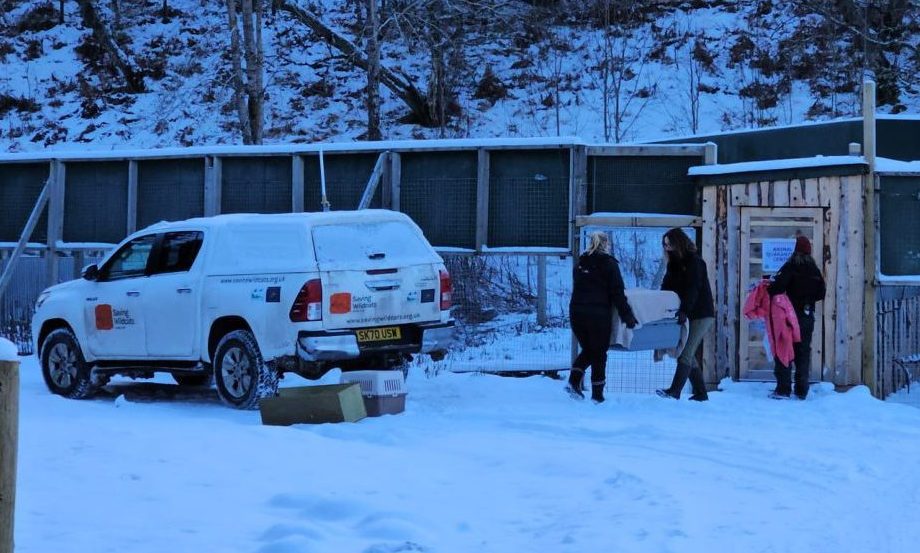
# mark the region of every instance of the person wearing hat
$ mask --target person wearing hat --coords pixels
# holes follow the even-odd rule
[[[793,392],[800,399],[805,399],[808,393],[811,350],[811,344],[815,322],[815,303],[823,300],[826,290],[826,284],[812,254],[812,244],[806,236],[798,235],[796,241],[793,253],[776,274],[768,289],[770,296],[786,293],[795,311],[802,340],[794,345],[795,382],[793,387],[791,366],[784,365],[774,357],[774,373],[777,385],[771,397],[779,399],[789,398]]]

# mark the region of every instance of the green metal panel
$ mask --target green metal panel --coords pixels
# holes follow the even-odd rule
[[[879,239],[881,272],[886,275],[920,275],[920,207],[920,176],[901,177],[889,176],[881,176],[880,180],[879,207],[880,229]]]
[[[323,155],[323,166],[325,175],[326,191],[331,210],[353,210],[357,208],[380,153],[342,154],[328,154]],[[304,211],[322,211],[319,155],[304,156]],[[382,186],[378,185],[370,205],[371,208],[380,208],[382,204]]]
[[[841,121],[792,127],[770,128],[722,134],[700,136],[664,141],[659,143],[694,143],[715,142],[718,147],[718,163],[723,164],[751,161],[809,157],[820,155],[848,155],[848,144],[852,142],[862,143],[862,128],[861,121]]]
[[[292,162],[290,156],[254,156],[250,157],[222,157],[222,168],[221,213],[283,213],[290,212],[292,208]]]
[[[878,119],[876,123],[877,143],[877,156],[907,161],[920,160],[920,119]]]
[[[487,246],[492,247],[568,247],[570,158],[570,150],[566,148],[527,151],[523,150],[502,150],[490,152],[489,224]]]
[[[205,162],[203,157],[192,159],[179,159],[138,161],[137,229],[140,229],[162,220],[175,221],[202,216],[204,212],[204,184]]]
[[[0,242],[14,242],[18,241],[47,178],[50,170],[48,163],[28,163],[24,164],[4,164],[0,173]],[[35,242],[42,242],[46,240],[47,232],[47,206],[29,240]]]
[[[634,157],[618,156],[591,156],[588,160],[588,212],[635,212],[681,214],[699,214],[700,210],[695,187],[688,173],[689,168],[702,163],[702,158],[697,156],[638,156]]]
[[[861,119],[856,119],[776,128],[769,128],[740,132],[689,137],[657,142],[662,144],[715,142],[718,146],[718,162],[722,164],[750,161],[812,157],[819,155],[836,156],[848,155],[848,144],[863,142],[863,128]],[[920,119],[876,119],[876,156],[911,161],[920,159]]]
[[[434,246],[475,249],[477,170],[477,151],[461,151],[457,152],[441,152],[409,153],[401,155],[400,210],[410,216],[422,229],[428,239]]]
[[[127,199],[128,161],[114,162],[70,162],[66,164],[65,174],[64,215],[63,236],[64,242],[95,242],[116,243],[125,237],[127,221]]]

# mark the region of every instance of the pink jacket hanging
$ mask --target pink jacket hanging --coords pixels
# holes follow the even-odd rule
[[[800,330],[794,308],[786,294],[779,294],[771,298],[767,290],[770,281],[762,280],[753,290],[746,299],[743,313],[747,319],[764,319],[766,324],[768,338],[773,355],[784,365],[788,367],[794,358],[793,344],[801,341]]]

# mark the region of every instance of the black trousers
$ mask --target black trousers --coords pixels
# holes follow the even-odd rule
[[[795,384],[795,394],[803,398],[808,395],[809,379],[811,355],[811,345],[815,321],[813,313],[808,314],[797,312],[797,318],[800,329],[801,342],[794,344]],[[775,356],[775,365],[774,372],[777,384],[775,394],[787,396],[793,392],[792,373],[791,365],[786,367]]]
[[[570,310],[571,327],[582,349],[573,364],[574,368],[585,370],[589,367],[591,368],[591,385],[603,385],[606,380],[606,369],[607,353],[610,343],[612,327],[612,312],[605,310],[595,310],[573,307]]]

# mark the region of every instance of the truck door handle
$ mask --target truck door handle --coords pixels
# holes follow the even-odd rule
[[[400,285],[400,282],[396,280],[380,280],[376,281],[365,281],[366,287],[372,290],[381,291],[386,291],[399,289]]]
[[[178,288],[176,293],[185,294],[191,293],[191,288]]]
[[[127,291],[126,294],[128,296],[133,297],[137,297],[141,294],[140,293],[139,291]]]

